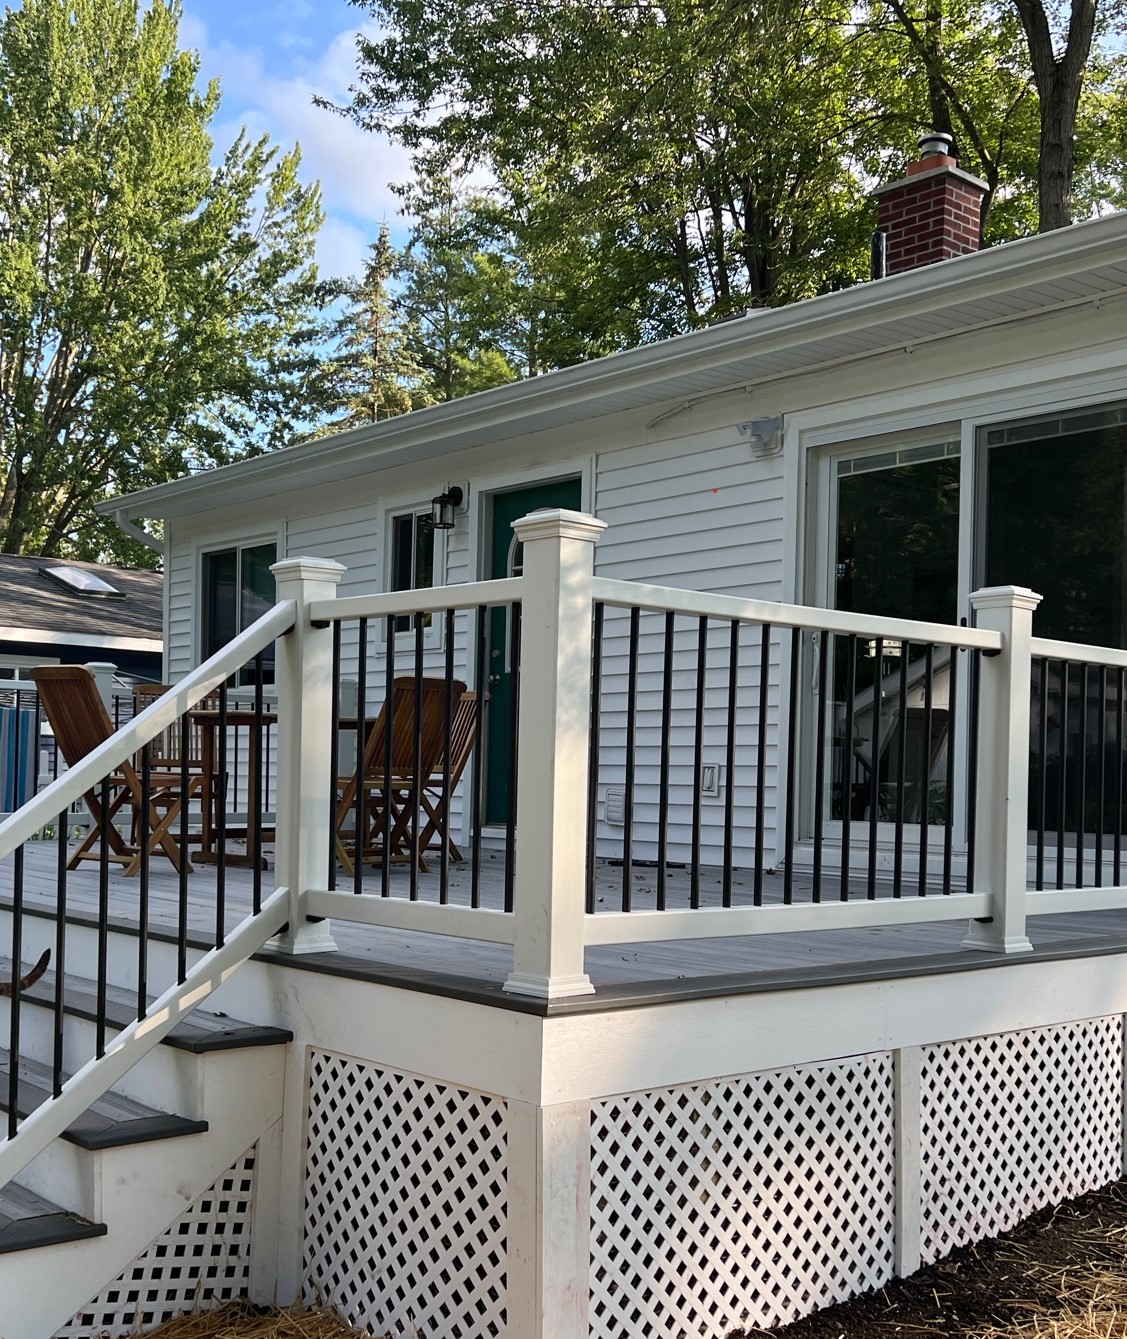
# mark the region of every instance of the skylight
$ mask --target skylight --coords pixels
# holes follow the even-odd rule
[[[110,598],[123,599],[125,594],[94,572],[67,565],[39,569],[41,575],[60,585],[70,593],[88,598]]]

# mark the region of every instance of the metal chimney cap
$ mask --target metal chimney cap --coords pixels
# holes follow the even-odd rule
[[[951,152],[954,141],[953,136],[942,132],[930,132],[920,136],[917,142],[923,159],[939,155],[953,156]]]

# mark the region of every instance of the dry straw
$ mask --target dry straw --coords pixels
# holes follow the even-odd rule
[[[215,1310],[196,1312],[179,1317],[149,1332],[146,1339],[355,1339],[359,1336],[369,1339],[368,1332],[352,1329],[330,1310],[307,1310],[303,1307],[283,1308],[259,1308],[245,1301],[236,1301]]]

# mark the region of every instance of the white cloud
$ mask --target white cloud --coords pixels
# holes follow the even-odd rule
[[[288,70],[280,75],[267,70],[263,50],[222,40],[212,44],[205,24],[187,14],[181,22],[181,43],[200,51],[202,79],[219,76],[223,97],[221,123],[214,126],[217,149],[224,150],[244,123],[255,136],[265,133],[285,150],[300,142],[305,180],[320,179],[328,220],[318,254],[326,274],[354,274],[368,242],[374,240],[383,219],[395,220],[398,204],[389,183],[406,179],[410,172],[408,153],[382,136],[361,129],[344,117],[313,105],[314,94],[340,105],[348,100],[348,87],[355,73],[355,28],[337,33],[318,55],[311,57],[286,50]],[[273,12],[282,31],[305,40],[293,27],[309,10],[304,0],[284,0]],[[271,35],[276,48],[280,45],[277,29]]]

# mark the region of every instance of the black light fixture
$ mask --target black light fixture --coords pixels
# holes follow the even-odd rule
[[[432,525],[435,530],[449,530],[455,528],[455,510],[462,505],[464,494],[462,487],[456,485],[450,487],[445,491],[432,499]]]

